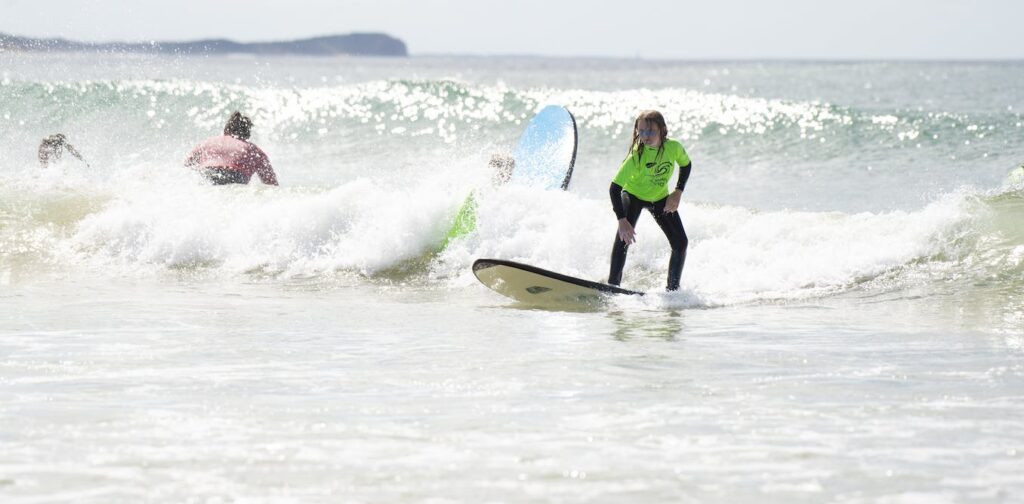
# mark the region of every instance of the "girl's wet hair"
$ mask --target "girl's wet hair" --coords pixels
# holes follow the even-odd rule
[[[664,144],[667,137],[667,126],[664,117],[659,111],[653,110],[645,110],[640,113],[634,122],[633,132],[629,150],[627,155],[631,154],[635,149],[639,158],[643,152],[643,146],[640,142],[639,131],[639,126],[642,121],[646,121],[649,124],[654,124],[659,128],[660,136],[659,152],[664,148]]]
[[[251,133],[252,123],[251,119],[243,115],[236,110],[230,117],[224,127],[224,134],[241,139],[246,140],[250,137]]]

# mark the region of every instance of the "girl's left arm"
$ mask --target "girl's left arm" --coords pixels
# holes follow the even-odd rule
[[[677,211],[679,205],[681,200],[681,196],[691,172],[692,164],[688,162],[685,166],[681,166],[675,190],[668,196],[664,209],[664,213],[671,213]]]
[[[692,167],[692,163],[688,162],[685,166],[681,166],[679,175],[677,180],[676,189],[681,194],[684,189],[690,175]]]

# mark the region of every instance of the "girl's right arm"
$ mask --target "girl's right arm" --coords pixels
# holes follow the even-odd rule
[[[609,193],[612,207],[617,219],[625,219],[626,215],[622,200],[622,195],[623,187],[615,182],[612,182],[609,189]]]
[[[620,239],[628,245],[635,242],[635,231],[632,225],[628,222],[622,200],[623,187],[613,181],[610,186],[609,193],[613,209],[618,220],[618,235]]]

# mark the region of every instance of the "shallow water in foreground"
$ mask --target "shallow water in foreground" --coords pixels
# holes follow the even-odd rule
[[[516,308],[486,292],[337,284],[323,287],[171,281],[157,294],[150,285],[93,280],[73,294],[65,281],[45,282],[4,298],[2,359],[3,493],[8,501],[410,501],[565,501],[1008,502],[1022,495],[1024,340],[1019,332],[1000,334],[970,329],[978,313],[957,313],[950,300],[848,298],[714,309],[674,309],[629,305],[588,312],[554,312]]]

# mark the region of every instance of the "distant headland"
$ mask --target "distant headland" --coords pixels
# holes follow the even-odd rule
[[[271,42],[241,43],[225,39],[215,39],[180,42],[126,42],[92,43],[72,41],[60,38],[27,38],[0,33],[0,52],[117,52],[195,55],[240,53],[244,54],[332,56],[337,55],[408,57],[407,45],[401,40],[382,33],[355,33],[343,35],[324,36],[291,41]]]

